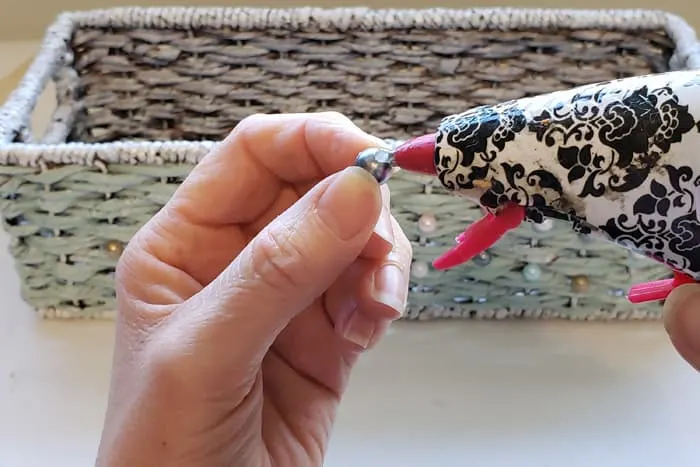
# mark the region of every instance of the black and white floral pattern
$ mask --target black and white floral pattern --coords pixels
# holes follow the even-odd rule
[[[696,213],[695,196],[700,180],[700,71],[682,71],[611,81],[475,109],[445,118],[439,126],[435,159],[439,179],[445,187],[476,199],[491,211],[510,201],[526,206],[529,219],[539,223],[544,216],[568,220],[577,231],[598,233],[628,248],[638,250],[700,280],[700,225]]]

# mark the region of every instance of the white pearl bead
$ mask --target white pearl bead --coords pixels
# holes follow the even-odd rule
[[[413,263],[411,269],[411,273],[413,277],[418,278],[426,278],[429,272],[429,267],[427,263],[421,261],[417,261]]]
[[[525,279],[530,282],[538,281],[541,276],[541,270],[539,266],[535,264],[527,264],[523,269],[522,273]]]
[[[433,233],[437,228],[437,222],[436,218],[432,215],[428,214],[425,214],[420,217],[418,222],[420,231],[424,233]]]
[[[554,226],[554,221],[550,218],[545,218],[542,223],[533,223],[533,229],[537,232],[547,232],[551,230]]]

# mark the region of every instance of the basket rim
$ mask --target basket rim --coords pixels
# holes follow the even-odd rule
[[[36,166],[47,160],[47,152],[57,151],[50,156],[52,162],[62,163],[64,159],[75,160],[78,153],[88,164],[96,150],[105,155],[107,148],[117,152],[138,147],[148,152],[168,151],[166,144],[160,142],[138,143],[113,143],[94,145],[60,143],[36,145],[12,142],[28,123],[38,99],[57,70],[71,61],[70,39],[76,28],[150,28],[154,29],[231,28],[250,30],[287,27],[296,30],[307,28],[325,31],[408,29],[491,30],[512,31],[526,29],[550,30],[555,29],[602,29],[611,31],[664,30],[676,47],[670,63],[671,69],[700,68],[700,49],[695,30],[681,17],[663,10],[641,9],[567,9],[545,8],[472,8],[464,9],[442,8],[407,9],[335,8],[298,7],[292,8],[222,7],[118,7],[114,8],[71,11],[60,14],[46,32],[40,49],[21,81],[0,109],[0,165]],[[189,142],[172,142],[182,151]],[[197,143],[197,153],[210,142]],[[119,155],[107,159],[122,160]],[[73,156],[66,156],[69,149]]]
[[[564,29],[608,28],[614,30],[658,29],[668,26],[669,21],[684,20],[671,12],[658,9],[577,9],[501,7],[393,9],[360,7],[340,8],[306,7],[276,8],[248,7],[116,7],[112,8],[68,11],[59,15],[55,22],[70,21],[76,27],[152,28],[157,29],[217,27],[224,27],[242,30],[258,30],[272,27],[296,29],[314,26],[322,30],[345,31],[355,29],[378,31],[396,28],[478,30],[514,30],[526,28],[549,29]]]
[[[43,168],[50,164],[67,165],[100,166],[108,164],[159,165],[171,163],[178,163],[197,164],[204,156],[224,142],[209,140],[196,141],[178,140],[168,141],[121,141],[101,143],[90,143],[72,142],[52,144],[29,143],[12,143],[0,146],[0,166],[10,166],[32,168]]]

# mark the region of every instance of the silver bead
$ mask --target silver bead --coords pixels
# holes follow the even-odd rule
[[[541,278],[542,272],[540,267],[536,264],[527,264],[522,271],[523,276],[527,282],[533,282],[537,281]]]
[[[490,264],[492,258],[490,254],[487,252],[483,252],[478,255],[471,260],[477,265],[482,267],[487,265]]]
[[[364,169],[367,171],[381,184],[387,181],[390,177],[394,169],[393,162],[393,154],[388,150],[380,148],[369,148],[359,153],[355,161],[355,165]]]
[[[533,223],[532,229],[541,233],[551,231],[554,226],[554,221],[550,218],[546,218],[541,222],[543,223]]]
[[[621,289],[612,289],[609,291],[610,295],[612,295],[618,297],[622,297],[626,295],[626,294],[625,290]]]
[[[427,234],[435,232],[437,229],[437,220],[434,215],[428,214],[423,214],[418,221],[418,226],[420,231]]]
[[[415,261],[411,267],[411,275],[416,278],[426,278],[429,273],[429,267],[427,263],[422,261]]]

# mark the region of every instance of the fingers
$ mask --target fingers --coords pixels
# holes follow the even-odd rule
[[[362,253],[362,257],[370,259],[376,259],[383,258],[390,253],[395,242],[395,238],[393,224],[393,220],[390,208],[390,192],[388,186],[382,184],[381,188],[382,204],[382,208],[380,216],[372,236],[365,247]]]
[[[330,112],[314,114],[256,115],[241,121],[222,144],[203,159],[194,169],[175,194],[170,204],[173,212],[193,223],[203,225],[247,224],[268,209],[277,197],[283,183],[301,184],[314,182],[351,165],[359,152],[382,142],[361,130],[341,114]]]
[[[391,218],[392,231],[395,238],[394,248],[383,260],[364,260],[356,262],[333,286],[326,295],[326,306],[337,335],[353,345],[356,349],[363,350],[373,347],[384,334],[390,323],[402,315],[406,307],[412,251],[411,245],[395,220]]]
[[[379,259],[360,258],[338,277],[324,296],[323,306],[316,306],[294,318],[276,340],[273,347],[277,354],[284,355],[287,365],[338,394],[342,393],[347,385],[352,367],[364,350],[375,346],[385,333],[391,322],[399,317],[405,306],[409,280],[409,270],[412,256],[411,245],[396,222],[392,219],[393,233],[396,239],[394,249]],[[393,282],[397,276],[382,276],[377,272],[387,264],[397,266],[400,271],[398,282]]]
[[[671,293],[664,306],[664,324],[672,343],[682,357],[696,370],[700,371],[700,284],[687,284],[677,288]]]
[[[360,168],[349,168],[324,180],[264,229],[246,247],[230,266],[187,304],[182,313],[189,324],[204,323],[209,332],[216,333],[220,342],[235,338],[249,341],[256,354],[251,356],[242,352],[236,357],[249,361],[262,356],[278,334],[293,317],[322,295],[341,273],[358,258],[370,237],[381,210],[379,187],[371,176]]]

